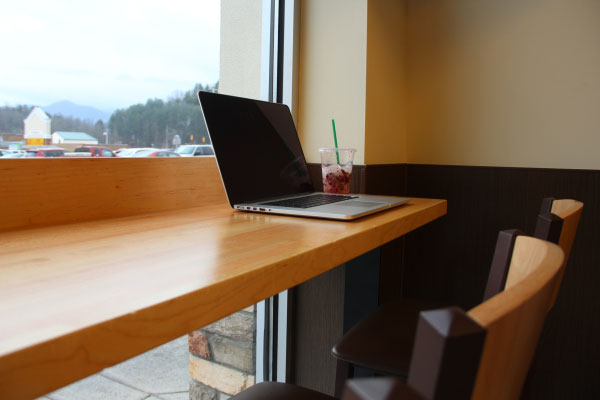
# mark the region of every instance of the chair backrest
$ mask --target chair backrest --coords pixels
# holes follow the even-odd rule
[[[515,399],[519,397],[547,312],[564,258],[563,252],[557,245],[523,235],[514,235],[514,244],[505,289],[466,313],[454,307],[423,312],[420,315],[407,384],[398,379],[378,378],[348,381],[343,400],[385,400],[400,399],[423,400],[440,400],[461,398],[484,399]],[[506,259],[506,246],[503,251],[495,252]]]
[[[564,257],[563,251],[554,244],[526,236],[518,236],[515,242],[512,257],[504,291],[489,299],[469,311],[468,315],[486,329],[487,334],[473,392],[472,399],[518,399],[532,359],[547,312],[552,300]]]
[[[561,270],[550,308],[554,305],[560,286],[577,228],[583,206],[581,202],[574,200],[557,200],[553,198],[545,198],[542,202],[542,207],[536,223],[534,237],[547,241],[558,244],[565,254],[565,260]],[[486,287],[484,292],[483,301],[492,297],[504,289],[512,254],[512,249],[517,236],[525,233],[517,230],[506,230],[499,233]]]
[[[484,293],[483,301],[484,301],[494,296],[503,290],[504,290],[511,260],[515,241],[518,236],[524,234],[522,231],[514,229],[516,230],[504,230],[499,232],[486,287]]]
[[[550,241],[559,245],[565,254],[565,259],[561,268],[553,296],[550,308],[554,306],[560,287],[566,268],[570,253],[575,237],[583,207],[583,203],[576,200],[547,198],[543,201],[541,210],[536,227],[534,237]]]

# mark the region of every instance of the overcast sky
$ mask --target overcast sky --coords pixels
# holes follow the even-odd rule
[[[70,1],[66,0],[24,1],[0,1],[0,106],[22,104],[46,106],[63,99],[109,111],[145,101],[149,98],[168,98],[176,91],[191,90],[195,83],[213,84],[218,80],[220,0],[100,0]]]

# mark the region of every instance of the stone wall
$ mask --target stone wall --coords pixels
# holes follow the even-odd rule
[[[190,385],[190,400],[225,400],[255,383],[255,357],[256,317],[255,306],[251,306],[205,327],[189,334],[190,364],[190,374],[192,379]]]

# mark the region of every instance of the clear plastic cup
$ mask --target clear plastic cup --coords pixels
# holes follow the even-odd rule
[[[350,192],[350,184],[352,172],[353,160],[356,149],[348,148],[319,148],[321,158],[323,187],[325,193],[335,193],[346,194]]]

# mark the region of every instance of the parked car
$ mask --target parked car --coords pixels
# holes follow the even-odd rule
[[[0,157],[1,158],[22,158],[27,156],[27,152],[26,151],[14,152],[10,152],[4,151],[4,155]]]
[[[66,157],[76,157],[80,158],[83,157],[87,158],[88,157],[92,157],[92,154],[89,152],[65,152],[64,155]]]
[[[65,149],[59,148],[40,148],[38,149],[28,149],[26,153],[25,157],[64,157]]]
[[[100,146],[82,146],[74,149],[74,153],[90,153],[92,157],[116,157],[116,154],[108,148]]]
[[[135,157],[182,157],[178,153],[168,150],[150,149],[146,149],[148,150],[142,150],[137,152],[132,156]]]
[[[119,150],[118,157],[134,157],[137,152],[149,150],[158,150],[160,149],[148,148],[125,148],[120,151]]]
[[[214,152],[212,146],[213,145],[181,145],[174,151],[179,154],[183,157],[206,156],[214,156]]]

